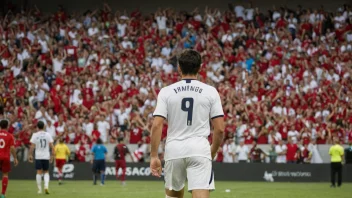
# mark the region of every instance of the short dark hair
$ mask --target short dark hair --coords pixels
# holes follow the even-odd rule
[[[119,137],[118,139],[117,137],[118,142],[123,142],[124,140],[124,138],[123,137]]]
[[[183,75],[195,75],[199,72],[201,64],[201,57],[199,53],[197,51],[189,49],[185,49],[181,54],[178,59],[178,63],[180,68]]]
[[[1,119],[0,124],[1,129],[7,129],[9,124],[8,120],[2,120]]]
[[[96,144],[103,144],[103,142],[101,138],[99,138],[96,140]]]
[[[43,130],[45,125],[43,121],[39,121],[37,124],[37,128],[42,130],[42,128]]]

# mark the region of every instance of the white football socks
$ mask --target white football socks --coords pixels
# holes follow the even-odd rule
[[[50,188],[49,187],[50,176],[49,173],[45,173],[44,176],[44,188],[46,189]]]
[[[36,180],[38,188],[38,191],[41,192],[42,190],[41,181],[42,183],[42,175],[38,174],[36,176]]]

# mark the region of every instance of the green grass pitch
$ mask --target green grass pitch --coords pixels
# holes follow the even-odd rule
[[[33,181],[28,181],[10,180],[6,198],[42,198],[46,197],[51,198],[132,198],[164,198],[163,182],[137,181],[127,181],[127,186],[121,186],[119,182],[115,181],[107,181],[105,186],[93,186],[91,181],[67,181],[62,185],[60,187],[56,181],[51,181],[50,186],[50,195],[38,195],[37,190],[36,183],[33,177]],[[328,183],[285,183],[245,182],[216,182],[216,191],[211,193],[211,198],[352,198],[352,184],[344,184],[341,188],[331,189]],[[186,193],[184,198],[190,198],[192,194]],[[227,188],[232,192],[224,192]]]

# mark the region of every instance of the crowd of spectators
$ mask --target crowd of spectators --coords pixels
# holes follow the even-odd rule
[[[0,94],[1,118],[9,119],[12,124],[10,130],[16,137],[16,146],[22,149],[27,147],[36,122],[42,119],[47,125],[46,130],[55,138],[65,138],[66,142],[78,145],[78,156],[85,152],[86,146],[92,144],[98,137],[107,143],[115,143],[118,137],[124,137],[126,143],[143,145],[148,144],[153,112],[160,89],[181,79],[177,70],[177,56],[183,49],[192,48],[200,52],[203,59],[199,79],[217,88],[221,96],[226,122],[226,141],[234,141],[238,143],[251,144],[255,141],[259,144],[278,144],[283,140],[292,139],[294,144],[308,145],[312,140],[321,145],[329,143],[333,137],[338,137],[343,144],[352,141],[352,23],[352,8],[346,4],[334,11],[322,7],[313,9],[280,7],[265,11],[250,5],[236,5],[225,11],[206,7],[203,13],[197,8],[190,12],[161,9],[152,14],[143,15],[139,9],[129,13],[112,10],[107,3],[100,9],[78,13],[67,13],[61,5],[57,12],[50,15],[44,15],[37,6],[29,10],[21,10],[12,7],[0,16]],[[165,122],[162,139],[166,137],[167,126]]]

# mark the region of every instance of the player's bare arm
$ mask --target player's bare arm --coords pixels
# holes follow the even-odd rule
[[[14,166],[17,166],[18,165],[18,161],[15,147],[13,146],[11,146],[10,150],[12,155],[14,159]]]
[[[161,177],[162,169],[161,162],[158,156],[158,150],[161,138],[162,133],[162,129],[164,120],[164,118],[159,116],[155,116],[157,117],[154,117],[153,123],[151,131],[151,155],[150,168],[152,172],[152,175],[157,177]]]
[[[213,119],[212,120],[212,124],[214,128],[213,137],[213,141],[211,147],[211,152],[212,158],[213,160],[216,155],[218,150],[223,140],[224,136],[224,127],[225,129],[224,118],[222,117],[218,117]]]
[[[29,150],[28,159],[29,162],[32,163],[34,162],[33,157],[33,153],[35,148],[35,144],[33,143],[32,143]]]
[[[131,162],[135,162],[131,154],[129,152],[128,156],[129,155]]]
[[[131,153],[127,147],[127,156],[128,154],[131,160],[131,162],[134,162],[134,160],[131,154]]]
[[[52,152],[50,159],[50,163],[52,163],[55,156],[55,148],[53,143],[49,143],[50,148]]]

